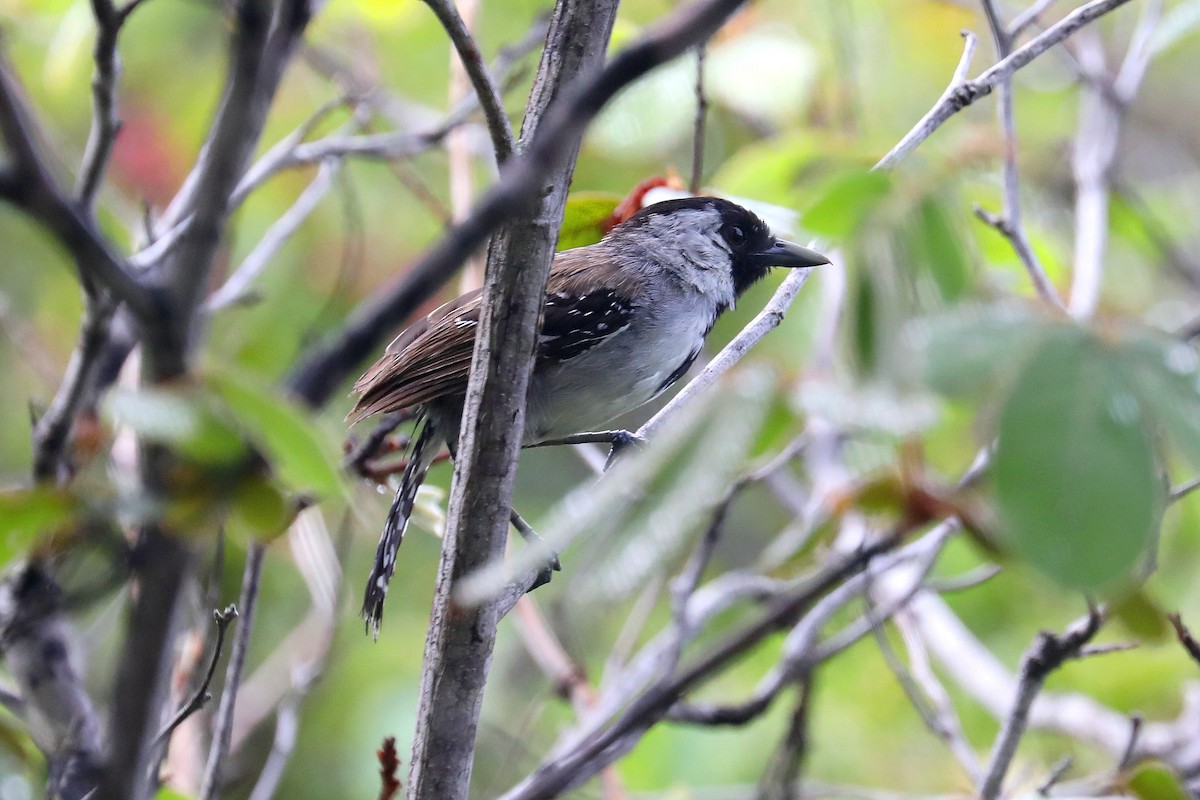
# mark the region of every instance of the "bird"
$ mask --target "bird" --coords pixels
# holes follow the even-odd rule
[[[774,236],[763,219],[737,203],[710,195],[660,201],[644,208],[616,226],[597,243],[556,253],[545,292],[533,373],[527,394],[523,446],[539,445],[596,429],[661,395],[691,368],[719,316],[773,267],[816,267],[830,262],[820,253]],[[449,301],[403,331],[353,386],[358,398],[348,417],[352,424],[377,414],[407,410],[417,418],[407,462],[387,518],[364,594],[363,616],[378,636],[387,589],[418,490],[443,443],[454,457],[481,305],[481,289]]]

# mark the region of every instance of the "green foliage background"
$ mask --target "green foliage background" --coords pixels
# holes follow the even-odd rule
[[[957,116],[890,175],[866,171],[941,94],[960,54],[962,27],[987,37],[975,5],[932,1],[760,2],[715,42],[708,57],[712,98],[703,183],[711,190],[801,212],[800,239],[818,236],[847,266],[843,314],[831,363],[815,361],[821,298],[831,278],[818,271],[783,324],[749,360],[772,368],[777,395],[752,451],[762,455],[801,430],[805,413],[882,387],[887,414],[906,420],[902,397],[939,399],[933,420],[911,421],[933,475],[953,481],[998,428],[1018,430],[1032,448],[1055,440],[1061,422],[1080,422],[1079,451],[1049,446],[1086,509],[1107,497],[1128,519],[1103,508],[1100,530],[1069,530],[1079,555],[1055,574],[1059,581],[1095,588],[1113,577],[1104,556],[1116,552],[1118,574],[1143,552],[1142,541],[1157,535],[1158,568],[1142,592],[1124,603],[1107,640],[1139,637],[1139,649],[1067,666],[1051,678],[1050,689],[1080,689],[1121,711],[1171,717],[1196,667],[1166,635],[1159,608],[1200,620],[1196,585],[1200,500],[1185,499],[1163,510],[1157,477],[1147,473],[1160,457],[1177,482],[1190,477],[1200,445],[1195,384],[1170,389],[1171,377],[1152,365],[1170,353],[1144,326],[1171,331],[1196,315],[1200,273],[1194,221],[1200,214],[1196,2],[1169,3],[1144,91],[1128,113],[1116,177],[1101,322],[1097,333],[1054,336],[1057,325],[1035,314],[989,328],[994,303],[1032,295],[1024,272],[1005,240],[973,218],[971,204],[998,209],[1003,145],[990,99]],[[374,797],[378,784],[373,753],[385,735],[396,735],[406,756],[439,541],[417,529],[405,541],[378,644],[364,635],[354,616],[358,593],[389,498],[331,475],[350,400],[339,399],[314,420],[263,408],[267,390],[303,350],[364,296],[398,274],[442,230],[442,219],[408,188],[414,179],[446,202],[445,156],[437,150],[403,164],[404,181],[386,163],[349,161],[339,185],[281,251],[257,285],[261,303],[222,311],[214,319],[203,355],[212,386],[234,414],[221,424],[256,432],[277,464],[293,465],[284,482],[327,490],[322,510],[335,534],[344,519],[348,540],[345,598],[327,671],[302,708],[300,739],[283,788],[283,797]],[[168,200],[194,158],[217,99],[225,65],[225,26],[217,4],[198,0],[148,0],[123,33],[122,111],[127,122],[101,204],[105,232],[128,245],[145,200],[154,207]],[[68,257],[14,210],[0,205],[0,481],[23,486],[30,471],[29,406],[45,404],[57,386],[73,344],[82,302]],[[970,790],[945,748],[926,730],[868,639],[819,672],[806,777],[924,793]],[[333,1],[320,13],[309,40],[321,54],[408,104],[408,118],[432,124],[444,113],[449,60],[447,38],[419,0]],[[11,55],[42,115],[46,142],[66,176],[77,164],[88,134],[92,27],[86,0],[0,0],[0,14]],[[1067,287],[1073,244],[1069,152],[1079,92],[1053,53],[1019,74],[1016,96],[1026,221],[1035,248],[1058,287]],[[573,190],[623,195],[640,180],[672,170],[688,175],[691,154],[693,68],[687,60],[633,88],[597,123],[583,148]],[[692,729],[661,725],[617,767],[636,797],[727,797],[704,788],[752,784],[786,725],[785,703],[744,729]],[[510,786],[533,766],[573,715],[523,650],[509,623],[504,623],[480,733],[477,796],[490,796]],[[1038,629],[1059,629],[1083,610],[1081,595],[1018,558],[1004,557],[1004,573],[977,588],[948,595],[949,604],[1006,665],[1013,667]],[[566,573],[538,593],[566,646],[597,679],[633,597],[607,601],[600,610],[575,597],[582,571],[579,555],[565,552]],[[260,664],[303,617],[309,600],[285,542],[272,545],[251,657]],[[523,457],[516,505],[535,522],[569,489],[590,478],[571,451],[533,451]],[[311,179],[311,170],[287,172],[272,180],[238,211],[227,262],[236,265]],[[757,488],[734,507],[717,567],[748,563],[788,515]],[[290,70],[264,140],[274,143],[335,94],[328,79],[301,59]],[[1142,393],[1137,407],[1156,421],[1118,439],[1107,470],[1089,444],[1104,439],[1106,380],[1130,380]],[[547,1],[484,0],[479,38],[486,55],[520,38]],[[98,605],[79,619],[96,693],[107,691],[119,600]],[[1072,753],[1081,771],[1104,765],[1087,749],[1056,736],[1029,735],[1019,757],[1029,776],[1043,775],[1048,764]],[[777,655],[778,642],[757,651],[704,690],[705,699],[742,699]],[[61,512],[61,497],[6,512],[8,541],[0,541],[7,560]],[[858,422],[874,433],[862,455],[864,473],[897,463],[901,434],[868,411]],[[0,739],[0,772],[35,780],[42,767],[18,735]],[[950,684],[968,735],[982,755],[996,733],[996,722]],[[781,278],[778,274],[719,323],[711,350],[725,343],[761,306]],[[665,0],[627,0],[614,47],[673,5]],[[1020,375],[1022,347],[1042,352],[1030,405],[1000,409]],[[940,574],[961,574],[991,557],[968,539],[955,540],[939,564]],[[1002,457],[994,493],[1041,518]],[[270,743],[270,724],[256,734],[241,763],[246,793]],[[1095,392],[1068,382],[1082,351],[1102,353]],[[1122,44],[1132,27],[1136,2],[1098,27]],[[222,598],[235,597],[244,540],[232,542]],[[934,343],[916,357],[903,343],[924,322]],[[1013,546],[1034,561],[1052,529]],[[508,109],[522,109],[531,72],[508,95]],[[86,559],[67,570],[68,584],[89,582]],[[0,780],[0,798],[21,797],[18,784]],[[1023,340],[1059,341],[1053,353]],[[445,487],[450,472],[436,469],[432,483]]]

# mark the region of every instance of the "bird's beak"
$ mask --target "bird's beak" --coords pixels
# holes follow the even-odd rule
[[[783,267],[814,267],[830,263],[828,258],[817,252],[788,241],[776,238],[771,247],[755,253],[752,257],[757,266],[768,267],[774,266]]]

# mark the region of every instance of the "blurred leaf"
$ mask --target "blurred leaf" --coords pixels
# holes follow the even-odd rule
[[[899,394],[885,384],[854,384],[820,378],[803,382],[795,388],[794,401],[808,415],[816,415],[829,422],[842,431],[870,431],[896,437],[910,436],[922,432],[938,421],[937,406],[929,396]]]
[[[193,800],[188,796],[183,794],[173,789],[166,787],[160,788],[155,796],[155,800]]]
[[[1121,351],[1131,376],[1131,384],[1141,400],[1149,409],[1154,419],[1167,433],[1170,443],[1195,467],[1200,468],[1200,359],[1192,345],[1152,331],[1137,329],[1126,336]]]
[[[799,116],[807,105],[818,70],[818,59],[810,44],[786,29],[761,27],[734,38],[726,38],[711,46],[705,66],[705,79],[711,96],[719,102],[749,117],[777,124]],[[759,76],[754,80],[747,80],[747,76]]]
[[[840,242],[847,240],[875,209],[881,199],[888,194],[892,186],[891,178],[887,174],[857,169],[837,175],[825,185],[802,216],[802,224],[807,230]]]
[[[1133,794],[1141,800],[1187,800],[1189,795],[1174,772],[1166,765],[1159,761],[1148,761],[1137,766],[1129,780],[1128,785]]]
[[[877,353],[877,325],[875,293],[870,274],[864,273],[859,275],[856,283],[852,308],[854,349],[861,369],[869,373],[874,371]]]
[[[340,490],[340,457],[319,435],[313,423],[302,410],[293,403],[269,390],[257,387],[246,381],[225,372],[209,375],[209,381],[243,426],[246,434],[263,450],[279,478],[291,488],[300,491],[312,491],[323,497],[335,496]]]
[[[794,193],[797,182],[803,172],[822,152],[815,137],[806,131],[786,136],[776,137],[741,148],[719,166],[711,181],[712,185],[729,194],[755,197],[788,198]]]
[[[238,483],[231,499],[227,528],[234,541],[270,540],[283,533],[293,520],[295,507],[271,480],[261,475],[253,475]]]
[[[1024,557],[1064,585],[1088,591],[1109,587],[1129,572],[1143,552],[1157,524],[1164,499],[1152,442],[1146,430],[1143,407],[1130,387],[1118,355],[1082,329],[1060,326],[1023,370],[1003,410],[994,462],[994,477],[1002,531]]]
[[[943,313],[926,316],[910,323],[903,329],[902,342],[913,355],[919,380],[936,391],[949,396],[988,396],[994,393],[998,384],[1006,383],[1024,363],[1030,351],[1057,323],[1028,306],[1016,303],[991,304],[963,304]]]
[[[920,204],[916,217],[916,224],[911,230],[910,249],[914,266],[928,268],[944,300],[953,301],[961,297],[968,285],[971,267],[962,239],[954,228],[938,200],[928,195]]]
[[[244,457],[246,449],[238,432],[215,412],[208,399],[200,392],[190,388],[143,388],[135,390],[117,387],[111,391],[105,401],[104,410],[113,422],[127,426],[142,438],[170,445],[187,458],[206,464],[226,464]]]
[[[78,510],[78,503],[73,497],[57,489],[39,486],[33,488],[12,490],[0,492],[0,546],[0,563],[6,563],[15,555],[23,552],[37,539],[70,522]]]
[[[605,233],[604,225],[611,217],[623,197],[614,193],[590,192],[580,192],[569,196],[567,201],[556,249],[563,250],[585,246],[599,242]]]
[[[1144,588],[1140,587],[1109,602],[1111,614],[1117,619],[1134,635],[1140,640],[1146,643],[1160,644],[1166,641],[1171,633],[1164,610],[1160,608],[1146,592]]]

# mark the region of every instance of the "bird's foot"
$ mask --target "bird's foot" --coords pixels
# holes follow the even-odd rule
[[[647,440],[628,430],[607,431],[606,433],[612,434],[610,441],[611,449],[604,468],[607,471],[624,452],[632,446],[642,447]]]
[[[530,590],[549,582],[554,571],[561,571],[561,563],[558,555],[532,528],[513,508],[510,512],[512,525],[520,534],[527,544],[537,547],[547,555],[546,564],[541,568],[538,579]]]

